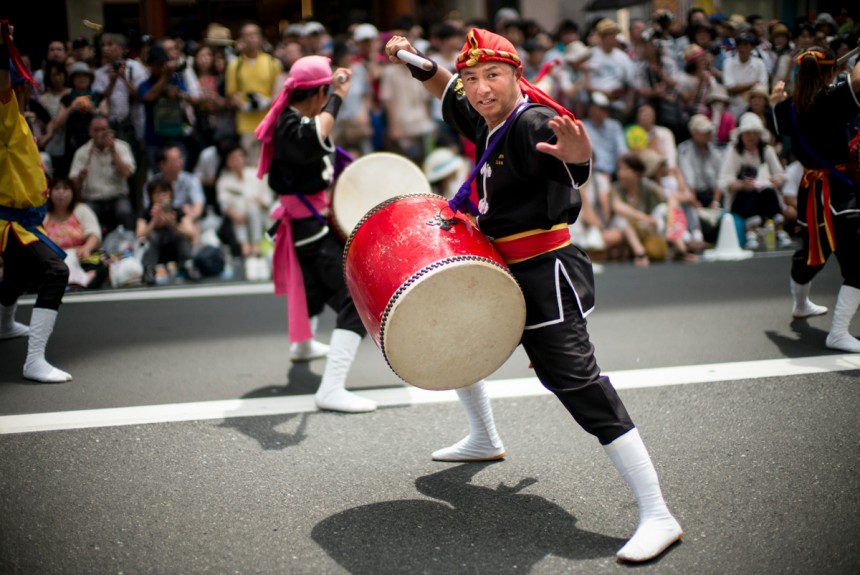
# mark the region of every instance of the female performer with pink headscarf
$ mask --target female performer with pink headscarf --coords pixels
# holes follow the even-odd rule
[[[282,91],[255,132],[262,145],[258,177],[268,176],[268,184],[279,196],[280,204],[273,216],[279,221],[275,238],[274,267],[275,294],[287,296],[290,340],[295,344],[314,340],[309,317],[319,314],[327,303],[337,313],[336,328],[332,334],[326,368],[314,401],[320,409],[348,412],[368,412],[376,409],[376,403],[345,390],[345,380],[360,343],[366,332],[346,287],[343,274],[343,244],[328,225],[327,214],[330,202],[329,189],[333,181],[335,148],[331,136],[338,111],[350,88],[351,70],[345,69],[331,70],[330,59],[320,56],[307,56],[294,62]]]

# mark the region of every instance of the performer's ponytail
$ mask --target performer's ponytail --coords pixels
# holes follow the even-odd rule
[[[811,108],[818,93],[820,91],[828,86],[835,67],[836,60],[834,52],[830,48],[814,47],[801,53],[796,60],[799,67],[793,95],[793,100],[797,109],[801,114]]]

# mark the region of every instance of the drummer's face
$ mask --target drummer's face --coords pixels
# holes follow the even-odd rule
[[[492,61],[477,64],[471,67],[463,68],[460,73],[464,86],[466,97],[472,106],[487,122],[491,129],[505,121],[521,99],[521,92],[518,81],[522,76],[522,68],[515,68],[511,65]]]

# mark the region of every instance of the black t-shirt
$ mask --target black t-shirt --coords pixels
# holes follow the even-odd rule
[[[529,104],[510,125],[502,141],[498,144],[476,179],[479,197],[486,200],[486,211],[477,218],[480,229],[492,239],[534,229],[548,229],[558,224],[575,221],[581,207],[578,188],[587,181],[591,166],[568,165],[549,155],[535,150],[538,142],[554,143],[557,139],[547,123],[557,114],[549,107]],[[455,76],[444,93],[442,101],[444,121],[477,146],[476,154],[479,160],[487,147],[490,132],[485,120],[474,110],[467,100],[459,77]]]

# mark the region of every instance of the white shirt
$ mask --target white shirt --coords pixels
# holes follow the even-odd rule
[[[84,200],[106,200],[129,195],[128,180],[120,174],[113,160],[113,153],[107,149],[100,151],[92,145],[94,141],[90,140],[75,152],[69,174],[71,179],[76,179],[83,168],[87,167],[87,176],[82,184],[81,195]],[[115,148],[123,163],[130,167],[132,174],[136,169],[136,164],[129,144],[120,140],[115,140]]]

